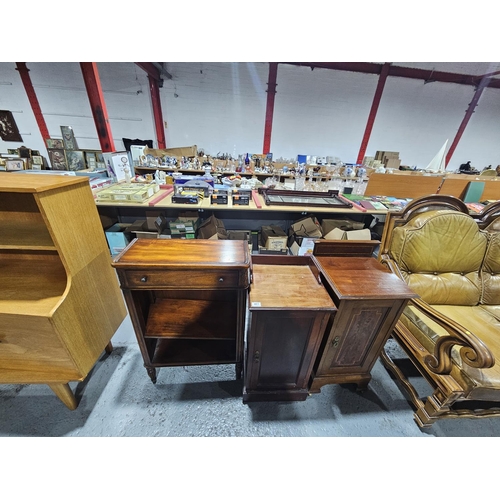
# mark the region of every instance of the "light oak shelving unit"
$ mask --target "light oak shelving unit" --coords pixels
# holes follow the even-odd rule
[[[75,409],[78,403],[68,383],[84,380],[103,351],[112,352],[110,340],[127,314],[97,211],[87,178],[62,176],[20,176],[0,172],[0,383],[15,384],[47,383],[68,408]]]

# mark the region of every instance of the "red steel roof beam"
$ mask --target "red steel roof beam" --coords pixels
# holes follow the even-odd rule
[[[145,71],[147,73],[148,77],[153,114],[157,139],[158,147],[160,149],[166,148],[166,143],[160,95],[159,84],[161,77],[159,69],[150,62],[136,62],[135,64]]]
[[[364,158],[371,134],[372,130],[382,95],[389,71],[390,67],[390,63],[385,63],[380,74],[377,86],[368,118],[366,127],[357,159],[357,164],[361,164]]]
[[[27,67],[25,62],[16,62],[16,69],[19,73],[26,92],[31,106],[40,131],[42,137],[44,141],[50,137],[47,126],[42,113],[29,73],[30,70]]]
[[[102,152],[114,152],[115,150],[106,106],[101,85],[96,62],[81,62],[80,65],[91,108]]]
[[[272,61],[269,65],[269,74],[267,86],[267,98],[266,111],[264,135],[263,148],[263,154],[266,154],[270,152],[271,138],[273,119],[276,90],[277,74],[278,63]]]
[[[456,135],[450,148],[446,156],[445,161],[445,165],[447,166],[464,132],[471,117],[475,110],[483,91],[488,85],[491,76],[485,76],[481,81],[476,90],[463,119],[460,125]]]
[[[390,68],[388,76],[395,77],[401,77],[422,80],[426,83],[436,82],[461,84],[466,85],[476,86],[482,77],[479,76],[445,72],[441,71],[427,70],[398,66],[393,63]],[[286,64],[316,68],[328,69],[373,74],[380,74],[382,70],[383,65],[375,63],[355,62],[283,62],[279,64]],[[500,79],[491,79],[487,86],[491,88],[500,88]]]

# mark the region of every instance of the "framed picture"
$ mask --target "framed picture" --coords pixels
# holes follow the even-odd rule
[[[31,159],[32,159],[32,163],[35,165],[43,165],[43,160],[42,156],[37,155],[33,155]]]
[[[24,161],[21,157],[16,159],[10,159],[6,160],[6,170],[9,171],[20,171],[25,169],[25,166]]]
[[[64,149],[64,144],[62,139],[55,139],[50,138],[46,139],[46,144],[48,149]]]
[[[7,149],[7,152],[8,154],[19,155],[19,153],[18,149]]]
[[[24,142],[20,134],[16,123],[14,119],[11,111],[4,110],[0,110],[0,137],[3,141],[10,142]]]
[[[70,150],[70,151],[79,149],[78,148],[76,142],[76,141],[72,127],[68,126],[61,126],[62,137],[65,151],[66,150]]]
[[[66,154],[67,165],[69,170],[74,171],[86,169],[84,155],[83,151],[70,151],[66,150],[65,154]]]
[[[60,149],[49,149],[48,152],[51,165],[53,170],[68,170],[67,163],[64,150]]]

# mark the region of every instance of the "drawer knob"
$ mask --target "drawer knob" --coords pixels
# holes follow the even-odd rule
[[[223,282],[224,280],[224,278],[223,277],[219,277],[219,282]]]
[[[140,281],[143,282],[147,282],[147,276],[144,276],[140,278]]]

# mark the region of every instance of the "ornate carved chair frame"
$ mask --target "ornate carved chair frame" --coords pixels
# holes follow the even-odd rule
[[[421,397],[405,372],[390,356],[388,346],[381,353],[382,362],[401,384],[416,410],[414,416],[416,423],[421,427],[429,427],[437,420],[443,418],[479,418],[500,416],[500,402],[494,402],[471,400],[467,397],[468,389],[451,375],[452,362],[451,353],[453,347],[458,345],[462,361],[476,368],[491,368],[495,363],[494,357],[489,349],[479,338],[459,324],[439,312],[419,298],[409,302],[418,312],[432,319],[446,331],[449,336],[443,336],[436,342],[434,352],[429,352],[412,334],[400,320],[393,331],[392,337],[402,349],[421,375],[425,378],[432,388],[432,394]],[[467,206],[460,200],[454,197],[445,195],[431,195],[414,200],[401,212],[387,214],[378,259],[394,273],[404,279],[397,265],[391,258],[389,254],[394,229],[405,224],[418,214],[433,210],[453,210],[470,215]],[[476,221],[480,229],[500,231],[500,201],[489,205],[479,214],[471,215]]]

